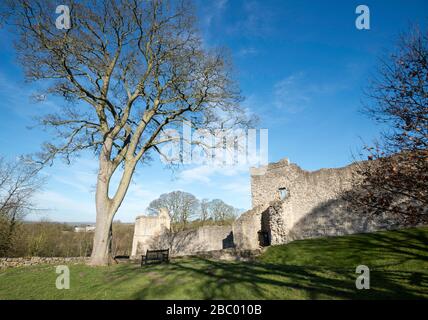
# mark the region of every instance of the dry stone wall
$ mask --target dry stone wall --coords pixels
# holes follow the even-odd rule
[[[42,265],[46,264],[59,265],[82,264],[89,262],[90,257],[24,257],[26,258],[20,257],[22,258],[0,258],[0,269],[4,269],[12,267],[20,267],[36,265]]]

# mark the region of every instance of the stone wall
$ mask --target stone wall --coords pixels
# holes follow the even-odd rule
[[[270,243],[271,245],[275,245],[290,242],[289,235],[288,230],[289,230],[288,226],[288,222],[284,213],[284,209],[283,202],[279,201],[272,201],[267,210],[264,211],[265,216],[266,214],[267,225],[266,227],[268,231]]]
[[[331,236],[337,236],[358,233],[372,232],[380,230],[395,229],[404,227],[398,223],[394,217],[386,213],[374,216],[370,218],[362,212],[350,211],[344,199],[339,198],[326,201],[321,203],[293,225],[288,234],[289,240],[293,240]]]
[[[0,258],[0,269],[3,269],[13,267],[21,267],[35,265],[42,265],[46,264],[59,265],[82,264],[89,262],[90,257],[27,257],[25,258]]]
[[[159,217],[140,217],[136,220],[132,256],[144,254],[147,249],[163,249],[170,248],[172,256],[191,255],[197,253],[215,251],[233,247],[237,250],[257,250],[264,246],[283,244],[298,239],[340,235],[400,227],[392,223],[393,219],[385,215],[370,219],[361,212],[350,212],[345,202],[342,198],[343,193],[351,189],[356,167],[354,164],[341,168],[306,171],[285,159],[260,168],[251,168],[251,181],[252,209],[244,213],[233,223],[232,227],[208,226],[193,230],[172,233],[166,220],[167,213],[161,213]]]
[[[397,227],[386,214],[375,219],[370,219],[361,212],[351,212],[342,198],[343,193],[352,188],[352,180],[356,166],[352,164],[343,168],[327,169],[322,169],[312,172],[306,171],[285,159],[261,168],[251,169],[251,179],[252,205],[261,212],[267,212],[271,244],[282,244],[293,240],[325,236],[331,236],[372,231]]]
[[[213,251],[233,247],[232,226],[203,226],[197,229],[191,230],[186,230],[178,232],[172,232],[170,226],[170,221],[167,209],[162,209],[158,216],[140,216],[136,219],[131,257],[136,258],[145,254],[147,250],[166,249],[170,249],[171,256],[177,256],[190,255],[201,252]]]
[[[240,216],[233,224],[233,234],[235,247],[240,250],[256,250],[263,246],[280,244],[288,242],[287,222],[285,217],[283,214],[283,202],[279,201],[273,201],[267,206],[260,205],[248,211]],[[268,239],[262,239],[263,235],[259,233],[265,233]]]
[[[262,214],[264,207],[260,205],[244,213],[234,222],[232,227],[233,231],[234,244],[237,249],[255,250],[260,247],[259,240],[258,232],[262,230]]]
[[[176,232],[167,232],[159,235],[153,238],[149,247],[149,249],[164,249],[169,248],[170,250],[171,256],[178,256],[193,255],[202,252],[206,252],[220,250],[233,247],[233,243],[234,241],[231,226],[202,226],[202,227],[195,229]]]
[[[136,218],[134,229],[133,241],[131,253],[131,257],[135,257],[150,248],[153,238],[158,236],[169,231],[171,222],[167,209],[161,209],[158,216],[140,216]]]

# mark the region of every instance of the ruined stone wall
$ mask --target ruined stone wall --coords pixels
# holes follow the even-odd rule
[[[369,220],[364,214],[349,211],[345,202],[341,197],[343,192],[351,189],[355,165],[350,165],[342,168],[330,169],[323,169],[311,172],[303,170],[295,164],[291,164],[287,159],[261,168],[251,170],[252,205],[262,211],[268,210],[271,244],[277,244],[286,243],[292,240],[325,236],[329,236],[372,231],[394,227],[390,219],[386,216],[380,216],[373,220]],[[282,200],[280,189],[286,190],[286,197]]]
[[[312,209],[321,202],[337,198],[341,192],[350,188],[351,184],[352,173],[354,166],[351,165],[346,167],[334,169],[321,169],[313,172],[305,171],[295,164],[290,164],[287,159],[276,163],[270,164],[265,168],[251,169],[251,183],[252,201],[253,207],[260,205],[268,206],[272,201],[280,200],[279,195],[279,188],[285,188],[289,191],[287,198],[292,198],[293,212],[306,212]],[[259,174],[259,172],[264,172],[264,174]],[[296,218],[301,218],[298,214]]]
[[[162,208],[158,216],[140,216],[136,218],[134,229],[133,243],[132,246],[131,257],[136,257],[146,252],[150,248],[151,244],[153,238],[170,230],[170,218],[167,210]]]
[[[187,255],[218,250],[233,247],[237,250],[257,250],[262,246],[283,244],[298,239],[312,238],[326,236],[331,236],[373,231],[384,229],[400,227],[392,223],[393,219],[385,215],[370,219],[362,213],[350,212],[346,203],[342,197],[343,193],[351,189],[356,165],[351,165],[341,168],[306,171],[285,159],[261,168],[251,169],[251,187],[253,208],[243,214],[231,226],[208,226],[197,229],[173,233],[169,231],[169,223],[158,217],[140,217],[136,220],[132,256],[144,254],[147,249],[170,249],[173,256]]]
[[[195,229],[176,232],[166,232],[161,234],[156,237],[152,238],[149,249],[165,249],[169,248],[172,256],[180,256],[191,255],[203,252],[208,252],[230,248],[234,246],[233,241],[232,226],[202,226],[202,227]]]
[[[259,242],[258,233],[262,228],[262,218],[263,206],[258,206],[244,213],[233,223],[233,233],[234,243],[237,249],[254,250],[260,248]]]
[[[284,203],[281,201],[273,201],[265,212],[268,226],[270,241],[270,245],[276,245],[289,242],[290,240],[289,235],[289,231],[288,222],[284,213]]]
[[[201,252],[213,251],[233,247],[232,226],[203,226],[197,229],[191,230],[186,230],[178,232],[172,232],[170,226],[170,219],[167,211],[162,210],[158,216],[141,216],[136,218],[131,258],[136,258],[145,254],[147,250],[166,249],[170,249],[171,256],[178,256],[189,255]]]
[[[235,248],[241,250],[256,250],[263,246],[280,244],[288,242],[288,235],[287,222],[283,213],[283,202],[279,201],[273,201],[267,206],[260,205],[242,214],[233,224],[233,233]],[[263,244],[260,238],[259,232],[263,232],[267,233],[268,239],[268,244]]]

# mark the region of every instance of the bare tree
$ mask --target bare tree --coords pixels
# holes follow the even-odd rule
[[[208,203],[208,206],[211,218],[215,221],[224,221],[231,220],[235,218],[236,210],[233,206],[227,204],[223,201],[219,199],[214,199]]]
[[[35,210],[35,206],[32,201],[34,195],[41,187],[43,183],[43,179],[39,178],[37,170],[32,166],[30,166],[20,161],[12,162],[7,162],[4,158],[0,158],[0,256],[5,256],[10,252],[17,227],[20,221],[29,213]]]
[[[223,128],[242,127],[248,125],[246,115],[239,105],[240,98],[238,89],[231,76],[230,66],[223,50],[205,50],[195,25],[196,20],[190,2],[153,0],[71,1],[69,5],[72,20],[70,29],[58,30],[55,26],[55,9],[58,1],[46,0],[9,0],[9,22],[18,36],[17,53],[29,80],[44,80],[49,86],[47,93],[62,96],[69,104],[58,113],[41,118],[42,124],[55,130],[57,138],[46,144],[39,156],[41,163],[50,163],[55,156],[63,156],[68,162],[74,153],[88,149],[94,150],[98,156],[99,167],[96,190],[96,228],[91,263],[95,265],[105,265],[111,261],[110,247],[112,221],[126,194],[137,165],[148,160],[153,152],[168,158],[162,151],[161,145],[177,139],[167,133],[169,128],[180,128],[182,120],[188,121],[196,128]],[[114,189],[110,184],[112,176],[119,168],[121,177],[119,185]]]
[[[428,32],[423,33],[415,29],[412,33],[402,36],[397,52],[382,62],[378,75],[374,80],[368,91],[369,101],[365,108],[365,112],[377,121],[382,123],[388,127],[388,131],[384,133],[381,141],[365,148],[368,153],[368,160],[359,164],[357,168],[356,186],[349,198],[354,207],[374,215],[389,213],[399,221],[413,225],[428,221],[428,66]]]
[[[174,191],[166,194],[162,194],[159,198],[152,201],[149,205],[147,209],[150,214],[157,215],[162,208],[167,208],[169,212],[172,223],[175,228],[179,227],[179,229],[184,228],[189,221],[196,215],[199,208],[199,201],[193,194],[181,191]]]
[[[207,199],[202,199],[200,202],[200,213],[199,218],[202,223],[206,222],[210,217],[209,209],[209,205],[210,201]]]

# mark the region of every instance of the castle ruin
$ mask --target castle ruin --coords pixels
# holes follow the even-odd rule
[[[238,250],[256,250],[266,246],[284,244],[294,240],[366,232],[389,228],[392,226],[386,216],[368,220],[366,216],[349,211],[341,195],[352,188],[352,176],[355,169],[354,164],[341,168],[306,171],[285,159],[276,163],[272,163],[267,166],[251,169],[251,185],[252,209],[244,213],[230,226],[205,226],[195,230],[182,231],[175,233],[171,232],[168,213],[163,211],[156,217],[139,216],[136,220],[132,253],[134,257],[144,253],[148,249],[161,249],[170,248],[173,256],[188,255],[231,248]]]

